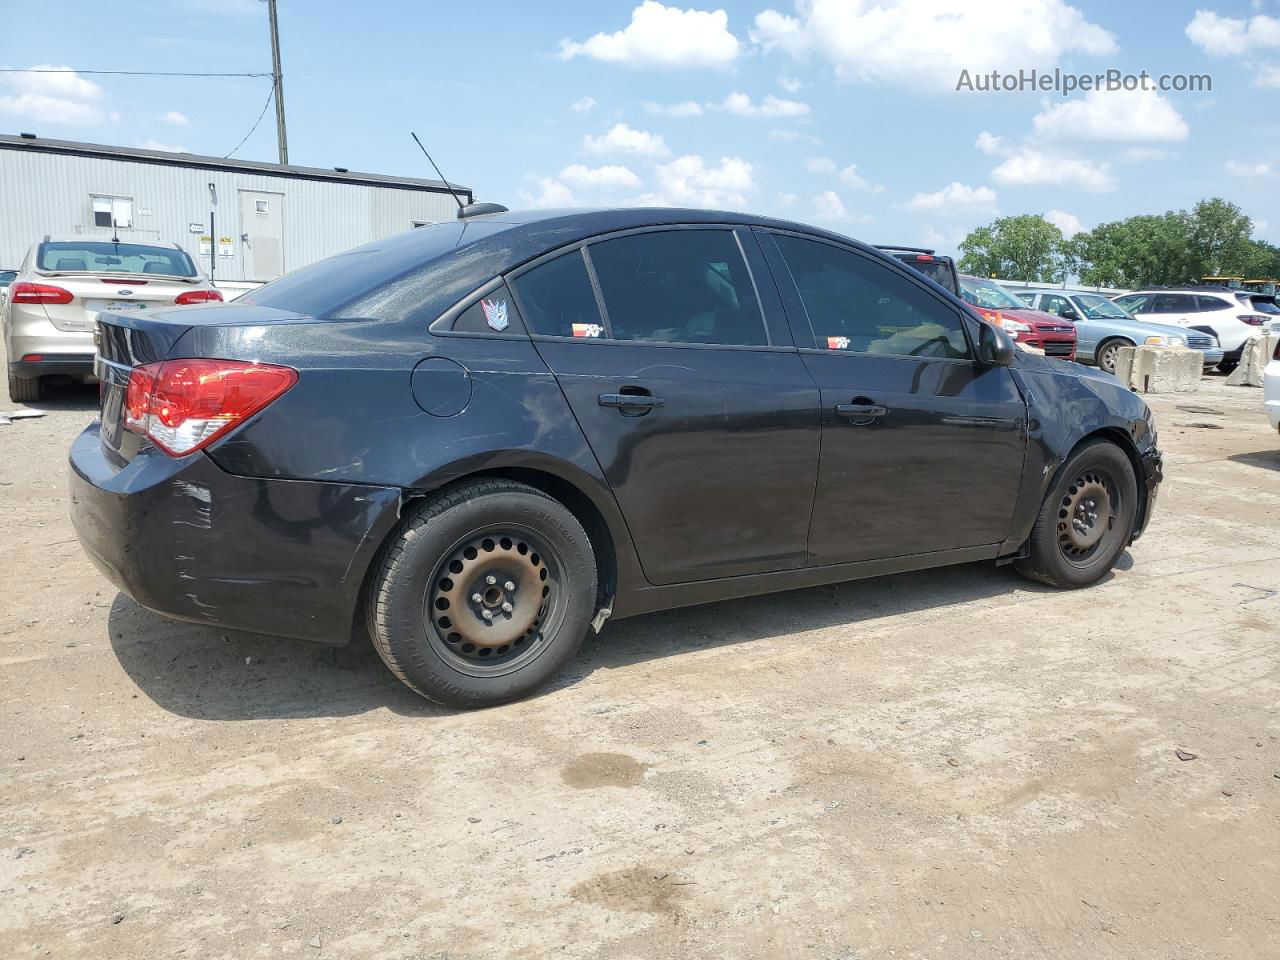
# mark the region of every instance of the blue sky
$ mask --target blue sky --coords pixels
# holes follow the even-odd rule
[[[869,241],[935,245],[949,251],[968,230],[1001,214],[1046,213],[1068,231],[1127,216],[1189,206],[1205,196],[1225,196],[1254,217],[1257,237],[1280,243],[1280,0],[1201,0],[1197,3],[1039,0],[754,0],[750,2],[426,3],[392,0],[356,5],[335,0],[279,0],[291,161],[396,174],[430,175],[407,132],[416,129],[449,177],[509,206],[662,203],[742,209],[816,222]],[[61,3],[56,29],[39,3],[10,7],[0,42],[0,65],[112,69],[268,72],[270,67],[265,4],[257,0],[136,0],[130,3]],[[269,92],[269,80],[0,74],[0,131],[225,155],[250,129]],[[1213,92],[1124,93],[956,92],[959,73],[1055,69],[1092,74],[1108,70],[1212,75]],[[270,111],[236,156],[275,159],[274,117]]]

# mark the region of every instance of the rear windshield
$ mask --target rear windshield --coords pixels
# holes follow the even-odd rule
[[[918,271],[940,285],[954,293],[959,293],[955,288],[952,270],[949,263],[945,260],[934,257],[929,259],[919,259],[917,254],[912,253],[894,254],[897,259]]]
[[[1252,307],[1260,313],[1269,314],[1280,314],[1280,308],[1273,299],[1260,297],[1253,297],[1251,300]]]
[[[40,244],[37,259],[37,270],[44,272],[68,272],[154,274],[181,277],[195,277],[196,271],[191,259],[185,252],[172,248],[125,243],[82,241],[51,242]]]

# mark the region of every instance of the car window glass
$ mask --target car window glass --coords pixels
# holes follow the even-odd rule
[[[524,334],[524,326],[506,285],[502,284],[460,313],[454,320],[451,329],[457,332]]]
[[[1219,298],[1211,296],[1197,296],[1197,312],[1210,312],[1229,308],[1231,305]]]
[[[1131,295],[1116,299],[1114,302],[1131,313],[1140,313],[1149,311],[1147,304],[1150,298],[1145,295]]]
[[[1169,294],[1160,294],[1153,297],[1151,312],[1165,314],[1189,312],[1188,308],[1192,305],[1187,302],[1192,299],[1183,295]]]
[[[1070,308],[1069,302],[1063,297],[1055,295],[1043,298],[1041,309],[1045,312],[1058,316],[1062,316],[1065,311]]]
[[[1037,294],[1020,292],[1016,295],[1028,305],[1034,307]]]
[[[523,316],[531,332],[543,335],[595,339],[605,335],[596,300],[581,251],[576,249],[523,273],[511,282],[520,301]]]
[[[778,234],[775,238],[795,280],[814,335],[814,345],[821,349],[905,356],[969,358],[969,350],[959,314],[915,283],[880,263],[829,244]]]
[[[598,279],[612,338],[621,340],[734,345],[768,345],[764,322],[742,252],[732,231],[699,229],[642,233],[603,241],[591,245],[587,250]]]

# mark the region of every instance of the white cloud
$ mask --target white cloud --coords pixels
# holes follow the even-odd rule
[[[1271,48],[1280,49],[1280,19],[1264,15],[1255,16],[1247,20],[1222,17],[1211,10],[1198,10],[1185,29],[1186,36],[1207,54],[1216,57],[1232,57],[1239,56],[1258,50]]]
[[[696,101],[688,100],[681,102],[669,104],[664,104],[651,101],[646,101],[642,106],[648,113],[673,117],[682,117],[697,116],[703,114],[703,107]]]
[[[1260,162],[1251,164],[1230,160],[1225,165],[1226,172],[1232,176],[1251,177],[1264,177],[1269,176],[1275,172],[1271,163],[1267,162]]]
[[[634,129],[621,122],[616,124],[603,135],[596,137],[588,135],[584,137],[583,145],[587,152],[595,154],[631,154],[644,157],[659,158],[668,156],[670,152],[662,136]]]
[[[991,176],[995,182],[1006,185],[1046,185],[1075,188],[1097,192],[1114,189],[1115,183],[1107,163],[1094,164],[1079,158],[1047,153],[1032,147],[1024,146],[1011,153],[1008,158],[993,170]]]
[[[56,124],[83,126],[98,125],[113,117],[103,110],[104,91],[95,83],[74,72],[58,73],[16,73],[0,74],[0,84],[10,92],[0,94],[0,113]],[[69,70],[69,67],[38,63],[31,69],[56,70]]]
[[[1280,64],[1268,64],[1261,65],[1255,77],[1255,84],[1259,86],[1268,87],[1280,87]]]
[[[1189,131],[1186,122],[1170,102],[1154,91],[1106,91],[1094,90],[1079,99],[1053,104],[1034,117],[1032,122],[1034,131],[1039,136],[1070,140],[1135,142],[1156,141],[1180,141],[1186,139]]]
[[[593,168],[580,164],[573,164],[561,170],[560,179],[581,187],[605,187],[638,188],[641,184],[640,178],[628,167],[621,165],[605,165]]]
[[[163,115],[161,119],[165,122],[173,125],[182,126],[189,126],[191,122],[185,115],[177,111],[169,111]]]
[[[845,220],[848,216],[848,210],[839,196],[833,191],[824,191],[813,198],[813,213],[816,218],[822,220]]]
[[[184,153],[188,152],[185,146],[168,144],[157,141],[153,139],[148,139],[143,141],[138,141],[137,146],[142,149],[179,153]]]
[[[872,183],[868,181],[858,173],[856,165],[850,164],[841,170],[839,176],[841,181],[848,186],[855,189],[866,190],[875,193],[880,193],[885,188],[881,185]]]
[[[724,68],[733,62],[740,52],[740,43],[728,29],[728,16],[724,10],[703,11],[666,6],[656,0],[644,0],[632,13],[628,27],[613,33],[597,33],[581,43],[566,39],[561,40],[560,57],[565,60],[583,55],[598,60],[635,66]]]
[[[778,82],[780,87],[787,93],[794,94],[803,88],[803,83],[795,78],[785,74],[778,77]]]
[[[777,204],[782,208],[788,208],[794,205],[797,199],[797,194],[790,192],[782,192],[777,195]]]
[[[811,173],[818,174],[827,174],[834,173],[836,169],[836,164],[831,158],[823,156],[807,158],[805,162],[806,169]]]
[[[750,37],[766,50],[779,49],[800,60],[814,53],[831,62],[841,80],[877,82],[952,91],[963,68],[974,74],[998,70],[1008,73],[1024,68],[1051,69],[1065,53],[1110,54],[1119,49],[1112,34],[1086,19],[1080,10],[1061,0],[1023,0],[1015,4],[993,0],[797,0],[795,17],[769,8],[756,16]]]
[[[718,166],[708,166],[700,155],[685,155],[655,168],[657,190],[638,198],[641,204],[701,207],[742,207],[747,205],[746,194],[755,189],[752,165],[739,157],[721,157]]]
[[[1079,233],[1084,232],[1085,228],[1077,216],[1059,209],[1051,209],[1043,215],[1045,220],[1059,228],[1065,237],[1069,238]]]
[[[575,112],[586,113],[592,110],[597,104],[596,100],[590,96],[583,96],[571,104],[571,109]]]
[[[1149,163],[1164,159],[1169,156],[1169,152],[1163,149],[1146,147],[1128,147],[1121,151],[1119,159],[1127,163]]]
[[[553,208],[566,207],[574,205],[575,199],[570,189],[562,183],[553,178],[543,177],[537,177],[533,180],[537,186],[537,191],[532,193],[524,190],[519,191],[519,196],[525,206],[537,208]]]
[[[794,130],[773,128],[768,131],[768,138],[786,142],[791,142],[802,140],[813,145],[818,146],[823,142],[820,139],[809,134],[801,133]]]
[[[988,155],[1001,155],[1008,152],[1002,137],[993,134],[984,130],[979,133],[975,141],[975,146],[982,152]]]
[[[994,191],[984,186],[973,187],[954,181],[935,193],[917,193],[905,205],[906,209],[927,212],[934,212],[944,216],[966,216],[996,213],[997,196]]]
[[[802,102],[777,97],[773,95],[766,95],[759,104],[754,103],[748,95],[740,92],[732,92],[719,105],[711,105],[719,109],[742,116],[777,117],[795,117],[808,115],[811,111],[809,105]]]

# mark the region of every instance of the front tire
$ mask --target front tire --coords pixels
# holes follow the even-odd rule
[[[1229,375],[1231,373],[1238,367],[1239,362],[1235,360],[1222,360],[1217,366],[1217,368],[1220,373]]]
[[[1123,346],[1133,346],[1125,340],[1113,339],[1105,342],[1099,346],[1095,354],[1097,365],[1104,371],[1114,375],[1119,351]]]
[[[596,564],[590,541],[580,523],[560,502],[528,485],[497,479],[468,482],[422,503],[407,519],[382,555],[368,596],[367,620],[374,647],[392,672],[414,691],[437,703],[463,708],[491,706],[519,699],[547,682],[576,654],[589,626],[596,596]]]
[[[1113,443],[1099,439],[1085,442],[1069,457],[1046,496],[1029,541],[1029,556],[1015,562],[1015,567],[1023,576],[1058,588],[1071,589],[1092,585],[1110,570],[1131,539],[1137,513],[1138,491],[1135,471],[1126,453]]]

